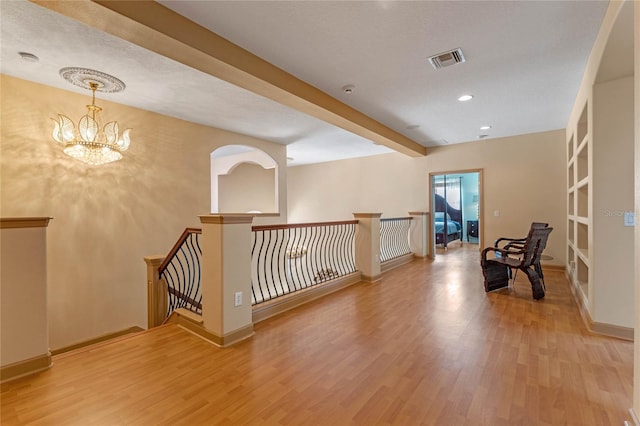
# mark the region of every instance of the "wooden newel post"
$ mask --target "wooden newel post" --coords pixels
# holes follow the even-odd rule
[[[427,257],[433,258],[429,245],[430,213],[428,212],[416,211],[418,212],[409,212],[412,218],[410,230],[410,247],[414,255],[414,256],[422,258]]]
[[[147,299],[148,321],[148,328],[152,328],[162,324],[166,317],[168,306],[168,297],[166,284],[160,280],[158,269],[164,260],[165,256],[161,255],[143,257],[147,266]]]
[[[383,213],[354,213],[354,218],[358,220],[358,224],[356,228],[355,245],[356,268],[361,272],[363,281],[376,282],[381,280],[380,255],[380,218]]]
[[[230,214],[200,215],[202,226],[202,251],[201,266],[202,314],[203,324],[213,342],[220,346],[228,346],[253,335],[253,327],[251,297],[251,233],[252,215]]]

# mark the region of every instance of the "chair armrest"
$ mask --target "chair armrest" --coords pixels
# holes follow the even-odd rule
[[[484,265],[487,260],[487,254],[490,252],[500,253],[501,255],[506,257],[506,256],[511,253],[507,250],[495,247],[488,247],[484,249],[483,250],[481,254],[481,264]]]
[[[501,257],[506,258],[510,255],[514,256],[518,256],[524,253],[524,250],[509,250],[501,248],[493,247],[488,247],[482,250],[481,257],[481,265],[484,266],[487,260],[487,254],[490,252],[499,253]],[[500,259],[496,255],[496,259],[498,260]]]
[[[524,243],[526,240],[526,238],[512,238],[502,237],[495,240],[494,245],[494,247],[498,247],[499,243],[503,241],[508,241],[509,243],[507,244],[518,243]]]

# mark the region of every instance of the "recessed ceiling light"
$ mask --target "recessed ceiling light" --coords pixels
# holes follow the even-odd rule
[[[488,137],[490,135],[486,134],[480,134],[482,135],[478,135],[478,139],[483,139]]]
[[[420,125],[415,124],[413,125],[408,125],[406,128],[410,130],[414,130],[420,128]]]
[[[492,128],[492,126],[490,125],[486,125],[479,128],[482,130],[488,130]]]
[[[462,102],[463,102],[471,100],[474,96],[469,94],[466,94],[461,96],[457,99]]]
[[[31,53],[25,52],[18,52],[19,55],[23,60],[31,62],[38,62],[39,60],[39,58],[35,55]]]

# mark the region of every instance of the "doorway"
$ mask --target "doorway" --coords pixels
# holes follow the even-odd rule
[[[438,249],[445,250],[469,244],[475,246],[480,250],[483,246],[482,183],[482,169],[472,169],[474,170],[450,171],[429,174],[429,197],[432,215],[431,220],[430,246],[435,258]]]

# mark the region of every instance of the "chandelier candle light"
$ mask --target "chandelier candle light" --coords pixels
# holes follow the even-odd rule
[[[100,116],[101,108],[95,104],[95,92],[121,92],[125,87],[123,82],[115,77],[98,71],[82,68],[71,67],[60,69],[60,75],[72,84],[88,89],[92,91],[92,104],[87,106],[87,114],[79,119],[77,131],[71,118],[58,113],[58,119],[53,119],[55,126],[52,133],[53,140],[64,146],[63,153],[91,165],[100,165],[122,159],[122,152],[127,150],[130,144],[130,129],[124,130],[120,138],[119,131],[119,124],[115,121],[107,122],[103,128]]]

